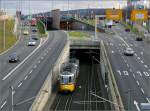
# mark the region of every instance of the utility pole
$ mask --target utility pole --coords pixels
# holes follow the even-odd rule
[[[7,48],[6,47],[6,32],[5,34],[6,30],[5,31],[6,27],[6,19],[5,21],[6,17],[5,6],[5,2],[3,3],[4,5],[4,12],[3,10],[4,13],[3,18],[4,18],[3,31],[3,49]]]

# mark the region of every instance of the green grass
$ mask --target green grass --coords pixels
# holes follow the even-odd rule
[[[70,38],[72,39],[76,39],[83,40],[90,39],[90,35],[84,32],[76,31],[72,31],[68,32]]]
[[[82,21],[93,26],[95,26],[95,20],[85,20],[87,19],[84,20]]]
[[[5,44],[5,49],[4,46],[4,41],[3,43],[4,39],[3,35],[4,33],[3,27],[4,25],[4,21],[0,21],[0,53],[1,53],[9,48],[15,44],[17,40],[16,36],[13,34],[14,22],[14,20],[6,20],[5,24],[6,22],[6,25],[5,36],[6,34],[5,39],[6,43]]]
[[[46,35],[46,30],[43,23],[40,21],[37,22],[37,28],[38,26],[39,33],[41,37],[45,37],[47,34]]]

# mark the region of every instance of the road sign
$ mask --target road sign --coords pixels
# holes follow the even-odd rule
[[[135,21],[147,21],[148,19],[148,10],[132,10],[131,13],[131,19],[130,17],[131,21],[137,22]]]
[[[119,21],[122,20],[122,13],[123,13],[121,9],[107,9],[106,12],[106,19],[111,20]]]

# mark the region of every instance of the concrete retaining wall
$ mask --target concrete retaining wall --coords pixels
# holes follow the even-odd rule
[[[70,51],[69,41],[67,41],[67,42],[59,57],[53,66],[53,67],[50,72],[48,76],[40,90],[33,103],[30,109],[30,111],[43,111],[44,108],[50,96],[51,96],[53,84],[54,86],[55,84],[56,83],[58,79],[57,80],[59,73],[60,75],[60,71],[63,65],[63,62],[64,64],[67,60],[68,62],[69,56],[69,49]]]

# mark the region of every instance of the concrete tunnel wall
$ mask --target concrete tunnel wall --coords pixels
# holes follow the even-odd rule
[[[65,44],[64,48],[61,53],[59,57],[53,66],[52,70],[49,72],[48,76],[40,90],[33,103],[29,111],[43,111],[44,108],[46,104],[51,96],[53,86],[55,85],[58,79],[57,79],[59,74],[60,74],[61,69],[63,65],[63,63],[67,62],[69,58],[69,54],[70,48],[69,41],[67,41],[66,46]]]

